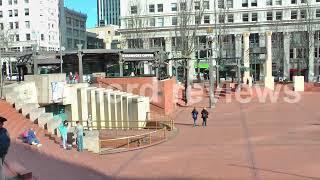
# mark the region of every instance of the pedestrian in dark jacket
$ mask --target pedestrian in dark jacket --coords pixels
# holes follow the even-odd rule
[[[201,113],[203,121],[202,124],[203,127],[207,126],[207,121],[209,113],[208,112],[205,107],[204,109],[203,107],[203,111],[202,109]]]
[[[192,117],[194,121],[194,127],[196,127],[196,123],[198,115],[198,112],[194,106],[194,108],[192,112]]]
[[[1,180],[5,179],[4,170],[3,168],[4,160],[10,146],[10,138],[8,132],[3,126],[5,121],[7,121],[7,119],[2,117],[0,117],[0,180]]]

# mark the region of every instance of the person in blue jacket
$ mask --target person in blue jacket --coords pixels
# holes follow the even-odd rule
[[[194,108],[192,112],[192,117],[194,121],[194,127],[196,127],[196,123],[198,115],[198,112],[194,106]]]

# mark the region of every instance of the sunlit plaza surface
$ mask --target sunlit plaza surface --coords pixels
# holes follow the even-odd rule
[[[22,128],[30,127],[31,123],[2,100],[0,104],[0,114],[8,119],[7,127],[13,140],[7,159],[11,161],[16,161],[31,170],[37,179],[51,180],[64,179],[72,180],[103,179],[221,179],[228,180],[232,179],[255,180],[261,179],[270,180],[293,180],[316,179],[320,178],[319,164],[320,140],[319,134],[320,130],[320,114],[317,104],[320,99],[320,94],[316,92],[303,92],[301,96],[301,100],[297,103],[291,104],[284,101],[284,94],[280,92],[280,97],[277,103],[266,102],[260,103],[256,97],[250,103],[242,104],[235,100],[226,104],[224,100],[219,101],[215,109],[209,111],[208,127],[202,128],[200,118],[197,127],[193,127],[191,116],[192,107],[180,107],[170,116],[175,120],[176,126],[179,130],[177,136],[162,144],[140,150],[108,155],[96,155],[87,152],[79,153],[74,150],[68,151],[63,150],[49,138],[44,136],[45,132],[37,127],[38,134],[44,146],[39,149],[30,147],[21,143],[17,138]],[[199,109],[208,105],[208,99],[206,98],[195,105]]]

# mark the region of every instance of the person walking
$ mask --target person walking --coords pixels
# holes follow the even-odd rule
[[[0,117],[0,180],[5,180],[4,167],[4,163],[5,157],[8,152],[10,145],[10,137],[7,130],[3,127],[5,121],[6,123],[7,119],[3,117]]]
[[[67,149],[67,145],[66,147],[67,141],[68,127],[68,123],[66,119],[62,124],[61,122],[61,124],[58,129],[59,129],[61,135],[62,141],[62,147],[65,149]]]
[[[207,126],[207,121],[209,113],[208,112],[206,109],[207,108],[203,108],[202,112],[201,110],[202,120],[203,118],[202,126],[205,127]]]
[[[194,106],[194,108],[192,112],[192,117],[194,121],[194,127],[196,127],[196,123],[198,115],[198,112]]]
[[[83,150],[83,140],[84,132],[83,127],[78,120],[77,122],[76,120],[76,124],[77,126],[75,127],[75,131],[74,133],[76,136],[77,150],[80,152],[84,151]]]

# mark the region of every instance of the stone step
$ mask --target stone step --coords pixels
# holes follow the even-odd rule
[[[38,109],[34,109],[29,113],[30,119],[30,121],[34,122],[35,121],[39,118],[41,114],[45,113],[45,108],[36,108]]]
[[[24,104],[22,107],[22,114],[25,116],[27,116],[32,110],[37,109],[40,107],[38,103],[26,103],[28,104]]]
[[[49,121],[54,121],[53,114],[51,113],[42,113],[38,118],[38,123],[39,127],[46,129],[45,128],[45,124],[46,126]]]

